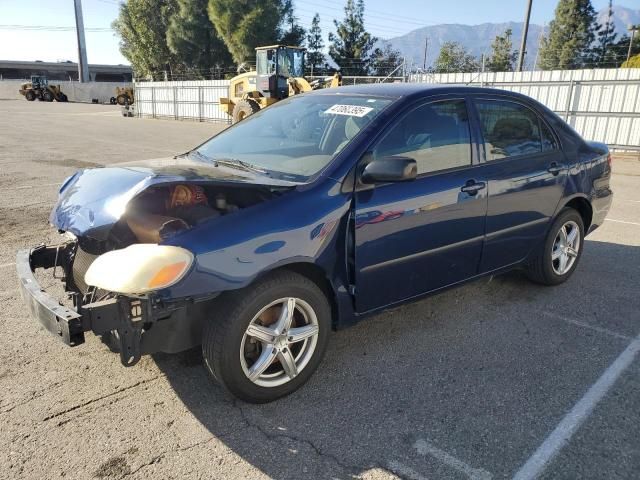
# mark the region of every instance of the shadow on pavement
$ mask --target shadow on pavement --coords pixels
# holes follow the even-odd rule
[[[585,320],[605,326],[612,315],[622,322],[611,329],[637,328],[632,320],[640,305],[637,289],[640,248],[587,240],[585,253],[575,275],[561,287],[549,288],[530,284],[519,272],[483,280],[371,318],[350,329],[332,334],[324,362],[306,386],[292,395],[270,404],[255,406],[234,400],[208,379],[197,349],[175,356],[157,355],[156,361],[189,411],[211,432],[238,455],[271,477],[287,479],[312,478],[347,478],[376,468],[394,471],[402,477],[410,470],[430,478],[457,478],[457,468],[415,446],[424,442],[495,478],[511,476],[608,365],[625,348],[624,339],[608,337],[544,315],[549,310],[571,316],[588,314],[574,307],[577,301],[590,316]],[[607,303],[612,293],[618,304]]]

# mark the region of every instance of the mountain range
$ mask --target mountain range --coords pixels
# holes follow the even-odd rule
[[[523,26],[523,22],[507,22],[505,23],[485,23],[478,25],[444,24],[422,27],[412,31],[404,35],[383,40],[389,43],[405,57],[407,62],[422,67],[424,59],[425,41],[428,41],[427,52],[427,66],[431,66],[437,58],[443,43],[452,41],[460,43],[472,54],[478,57],[482,54],[491,54],[491,44],[497,35],[501,35],[508,29],[512,29],[512,40],[514,50],[519,50]],[[614,5],[613,21],[619,38],[626,33],[629,25],[640,24],[640,9],[632,9],[621,6]],[[541,36],[544,30],[542,25],[530,24],[529,28],[525,66],[532,67],[535,61]],[[598,22],[602,24],[606,21],[607,8],[598,12]]]

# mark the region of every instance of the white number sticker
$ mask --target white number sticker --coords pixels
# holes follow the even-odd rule
[[[351,105],[347,105],[337,104],[329,108],[325,113],[331,114],[353,116],[359,117],[363,117],[373,110],[373,108],[364,106]]]

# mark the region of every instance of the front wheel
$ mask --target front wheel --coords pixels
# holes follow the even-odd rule
[[[291,393],[299,388],[309,379],[320,363],[327,345],[331,319],[331,310],[325,295],[317,285],[306,277],[293,272],[281,271],[259,281],[255,284],[239,291],[230,293],[225,300],[225,307],[206,325],[203,340],[203,351],[204,363],[211,374],[231,393],[242,400],[253,403],[266,403]]]
[[[532,281],[545,285],[557,285],[567,280],[575,270],[581,257],[584,240],[584,223],[580,213],[571,208],[565,208],[560,213],[552,225],[546,238],[544,245],[530,262],[527,269],[527,275]]]
[[[44,91],[42,95],[42,99],[47,102],[53,102],[54,98],[54,96],[51,92],[47,90],[48,91]]]
[[[260,106],[255,100],[249,99],[240,99],[236,104],[233,109],[232,114],[232,123],[237,123],[260,110]]]

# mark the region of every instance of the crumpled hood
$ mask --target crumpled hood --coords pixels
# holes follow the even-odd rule
[[[154,185],[191,182],[219,184],[257,185],[289,187],[299,185],[294,182],[274,179],[267,176],[212,164],[208,162],[195,160],[185,157],[170,157],[139,162],[121,163],[106,167],[81,170],[65,181],[60,190],[59,198],[50,216],[50,223],[60,230],[67,231],[79,236],[87,235],[99,240],[105,239],[111,226],[118,221],[125,211],[130,200],[142,191]]]

